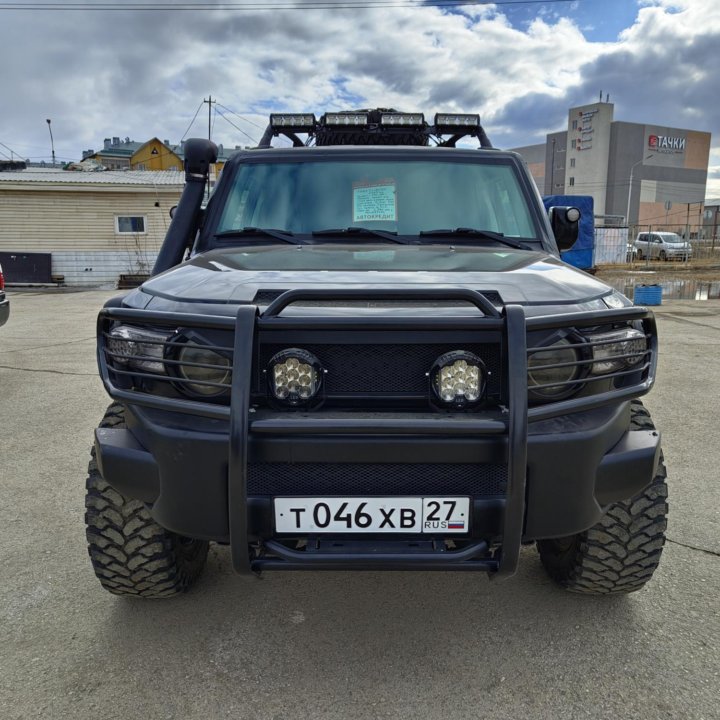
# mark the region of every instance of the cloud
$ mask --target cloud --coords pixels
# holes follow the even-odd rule
[[[321,111],[361,105],[424,111],[429,117],[436,111],[479,112],[496,146],[517,146],[539,141],[545,133],[563,127],[569,105],[592,102],[603,89],[616,104],[616,119],[711,130],[720,139],[720,78],[712,64],[720,38],[720,7],[709,0],[660,0],[640,6],[635,21],[612,43],[589,42],[578,25],[552,11],[520,28],[513,26],[498,5],[451,11],[431,7],[338,11],[264,11],[32,13],[32,34],[26,31],[30,14],[0,11],[0,38],[5,68],[0,87],[4,111],[0,116],[0,141],[29,157],[50,156],[46,119],[51,116],[58,157],[78,158],[83,148],[100,148],[104,137],[116,135],[141,140],[154,136],[179,141],[203,98],[211,94],[223,104],[263,126],[270,108]],[[225,145],[246,144],[248,138],[217,116],[213,136]],[[234,115],[227,116],[256,139],[262,132]],[[190,135],[207,132],[205,105]]]

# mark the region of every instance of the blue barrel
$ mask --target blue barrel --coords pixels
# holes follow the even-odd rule
[[[634,292],[634,303],[637,305],[653,306],[662,304],[662,287],[658,284],[652,285],[640,285],[635,287]]]

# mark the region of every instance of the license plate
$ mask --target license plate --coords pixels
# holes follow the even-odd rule
[[[368,498],[356,497],[348,498],[326,497],[279,497],[274,499],[276,531],[280,533],[440,533],[465,533],[469,530],[470,502],[469,497],[378,497]]]

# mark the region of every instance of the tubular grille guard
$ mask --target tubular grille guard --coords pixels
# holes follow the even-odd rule
[[[331,567],[341,561],[344,567],[369,567],[380,560],[380,556],[361,552],[342,557],[315,551],[305,564],[303,554],[278,547],[274,541],[266,541],[270,556],[250,556],[248,542],[247,493],[248,475],[248,437],[254,426],[249,412],[252,378],[251,368],[257,333],[267,330],[370,329],[428,332],[448,325],[466,331],[500,331],[504,356],[504,393],[508,400],[508,411],[503,422],[490,423],[494,434],[507,437],[507,488],[504,503],[502,545],[491,554],[485,543],[438,555],[382,556],[387,567],[421,567],[431,569],[486,570],[496,577],[511,575],[517,567],[524,519],[528,419],[543,419],[644,395],[654,382],[657,359],[657,339],[653,314],[641,307],[526,319],[522,306],[507,305],[501,314],[482,294],[470,290],[435,288],[431,289],[366,291],[289,291],[277,299],[258,317],[256,306],[240,306],[234,318],[111,308],[104,309],[98,317],[99,367],[107,391],[114,398],[127,403],[220,419],[229,420],[229,469],[228,478],[230,541],[234,568],[242,574],[265,569],[294,569]],[[234,331],[234,365],[230,407],[204,402],[156,396],[116,386],[117,376],[111,373],[104,342],[107,323],[120,320],[141,325]],[[575,398],[527,410],[527,331],[590,326],[641,321],[649,343],[642,382],[595,396]],[[322,300],[346,298],[396,299],[403,296],[413,299],[462,299],[472,302],[483,314],[476,317],[444,318],[438,324],[431,318],[374,318],[280,317],[282,310],[297,300]],[[352,434],[378,430],[373,418],[354,421],[338,431]],[[437,419],[420,419],[413,423],[413,434],[423,435],[438,427]],[[481,416],[468,414],[467,424],[481,430],[485,424]],[[272,425],[262,431],[273,434]]]

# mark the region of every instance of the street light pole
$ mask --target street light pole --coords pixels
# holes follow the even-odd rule
[[[54,169],[56,162],[54,146],[54,143],[51,126],[51,119],[47,118],[46,121],[48,125],[51,140],[52,160],[52,166]]]
[[[630,225],[630,210],[631,196],[633,181],[633,177],[634,169],[645,161],[653,157],[655,155],[651,154],[646,157],[640,160],[631,166],[628,192],[626,220],[629,228]]]

